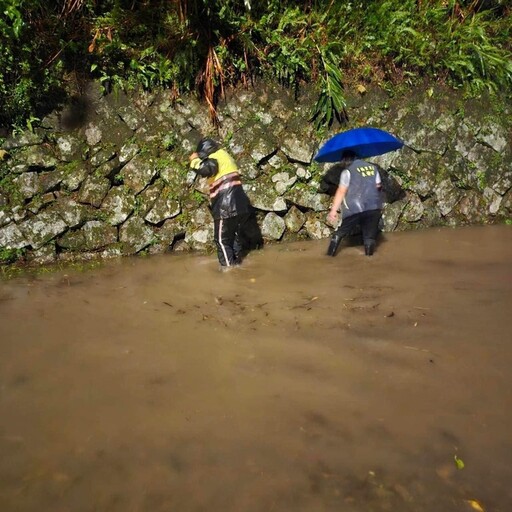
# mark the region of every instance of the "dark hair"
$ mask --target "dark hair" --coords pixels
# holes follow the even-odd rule
[[[196,151],[201,159],[205,159],[211,154],[218,150],[220,146],[216,141],[210,138],[205,137],[200,140],[197,146]]]
[[[344,150],[341,156],[339,163],[343,168],[348,168],[358,157],[358,156],[354,151],[350,150]]]

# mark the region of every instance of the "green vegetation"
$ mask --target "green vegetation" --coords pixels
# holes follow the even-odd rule
[[[13,263],[23,257],[25,253],[23,249],[12,249],[0,248],[0,265]]]
[[[16,177],[14,174],[11,174],[6,171],[3,171],[0,167],[0,189],[9,199],[10,203],[14,205],[22,205],[24,198],[20,192],[19,187],[15,181]]]
[[[486,188],[487,184],[487,177],[486,172],[482,170],[478,170],[476,173],[476,178],[478,186],[479,189],[483,191]]]
[[[249,82],[256,77],[269,78],[295,90],[310,82],[316,87],[317,102],[311,117],[318,127],[344,117],[345,85],[354,83],[362,87],[373,82],[388,88],[403,84],[412,85],[425,76],[447,83],[471,95],[479,95],[482,91],[499,92],[512,90],[511,27],[511,8],[506,0],[370,0],[363,1],[334,0],[309,0],[300,4],[290,0],[176,0],[169,2],[158,0],[54,0],[0,0],[0,126],[32,126],[60,99],[80,93],[83,81],[93,77],[101,82],[105,90],[168,88],[175,98],[188,91],[196,91],[207,101],[213,122],[217,121],[216,105],[226,86]]]
[[[105,265],[105,262],[99,259],[90,261],[68,262],[58,262],[45,264],[43,265],[25,261],[24,254],[20,252],[16,254],[17,259],[3,265],[0,259],[0,279],[10,279],[18,277],[25,277],[42,275],[61,272],[86,272],[91,270],[100,268]]]
[[[191,200],[198,204],[196,205],[199,206],[205,203],[206,202],[206,198],[203,194],[196,190],[194,190],[191,195]]]

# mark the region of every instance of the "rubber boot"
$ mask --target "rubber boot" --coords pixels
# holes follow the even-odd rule
[[[336,235],[333,235],[327,251],[327,255],[330,256],[335,256],[338,248],[341,242],[342,238]]]
[[[364,243],[365,253],[366,256],[372,256],[374,252],[375,248],[375,242],[373,241],[368,241]]]

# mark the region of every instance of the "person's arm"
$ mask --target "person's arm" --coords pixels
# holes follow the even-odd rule
[[[198,174],[203,177],[208,177],[215,176],[218,171],[218,164],[217,160],[208,158],[202,159],[199,156],[197,152],[191,154],[189,158],[190,162],[190,167]]]
[[[376,177],[376,186],[379,191],[383,190],[382,189],[382,182],[380,174],[378,170],[375,171]]]
[[[338,217],[338,212],[345,197],[348,187],[340,185],[336,191],[330,211],[327,217],[328,221],[333,224],[337,221]]]

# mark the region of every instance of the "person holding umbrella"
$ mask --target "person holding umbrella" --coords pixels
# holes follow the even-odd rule
[[[376,165],[357,158],[356,154],[352,151],[346,149],[343,153],[340,163],[344,169],[341,173],[339,184],[336,190],[331,208],[327,217],[328,221],[334,225],[338,219],[338,212],[342,205],[342,222],[333,234],[326,255],[335,256],[342,239],[351,234],[357,226],[361,228],[366,256],[372,256],[375,249],[379,223],[382,211],[381,179]]]
[[[338,211],[343,207],[341,212],[342,222],[333,234],[326,255],[335,256],[342,239],[353,232],[358,226],[362,232],[365,251],[366,256],[372,256],[375,250],[379,223],[382,213],[383,205],[381,179],[377,166],[362,159],[366,157],[379,155],[399,149],[403,146],[403,142],[387,132],[379,129],[369,127],[352,129],[336,135],[327,141],[320,149],[314,159],[319,162],[339,162],[338,166],[342,169],[331,208],[326,219],[334,225],[338,220]]]

